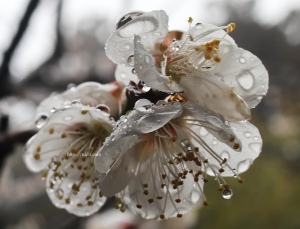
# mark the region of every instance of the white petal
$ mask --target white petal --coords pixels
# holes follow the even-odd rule
[[[32,171],[37,172],[46,169],[52,158],[59,155],[68,153],[71,149],[71,143],[75,141],[81,137],[80,132],[76,134],[76,128],[85,128],[92,133],[98,133],[99,135],[103,134],[103,139],[99,139],[102,141],[109,135],[112,130],[113,123],[106,114],[94,108],[78,105],[72,106],[67,109],[58,110],[53,114],[49,118],[36,135],[28,141],[25,148],[24,159],[26,166]]]
[[[152,11],[141,15],[128,22],[127,24],[121,27],[115,31],[113,33],[109,38],[106,44],[106,53],[109,58],[114,62],[126,66],[132,66],[130,61],[128,61],[128,58],[133,55],[134,49],[133,43],[133,39],[134,35],[141,35],[143,43],[148,50],[154,50],[157,42],[160,42],[164,38],[168,31],[168,17],[164,11],[160,10],[161,11]]]
[[[115,72],[115,77],[118,82],[122,82],[124,85],[128,85],[130,81],[137,83],[139,82],[139,79],[136,74],[133,74],[132,71],[133,67],[126,67],[121,65],[117,65]]]
[[[221,159],[227,158],[227,164],[235,171],[233,171],[226,166],[223,173],[220,174],[223,176],[234,176],[236,172],[238,174],[246,171],[257,157],[258,157],[261,152],[262,144],[262,140],[259,132],[257,128],[253,125],[246,121],[242,122],[233,122],[229,124],[231,128],[241,143],[241,152],[238,152],[233,149],[225,144],[220,142],[209,134],[203,135],[200,134],[201,137]],[[209,161],[208,163],[215,168],[220,168],[220,163],[215,160],[209,153],[202,151],[204,155]],[[214,176],[214,173],[209,168],[206,172],[210,175]]]
[[[261,61],[254,55],[250,52],[241,48],[231,45],[224,45],[221,43],[219,51],[220,51],[221,63],[216,64],[215,68],[211,70],[212,75],[213,74],[223,81],[229,86],[233,88],[236,92],[238,94],[243,98],[250,108],[255,107],[261,100],[263,96],[267,93],[268,87],[268,73]]]
[[[202,73],[201,75],[197,76],[185,76],[181,78],[180,84],[184,89],[184,94],[188,100],[201,106],[207,107],[213,111],[217,113],[222,114],[226,120],[231,121],[238,121],[250,119],[250,110],[247,105],[242,98],[237,95],[231,88],[217,78],[206,73]]]
[[[220,39],[223,44],[235,44],[235,42],[222,28],[211,24],[199,23],[194,26],[191,29],[190,33],[194,41],[201,42],[205,42],[210,41],[214,39]]]
[[[203,183],[201,179],[198,183],[194,182],[194,177],[188,173],[182,184],[178,189],[173,189],[171,182],[174,178],[169,170],[166,173],[167,177],[163,182],[160,176],[160,172],[158,171],[158,167],[152,164],[144,173],[140,174],[132,179],[126,192],[127,197],[123,199],[128,200],[126,203],[134,213],[136,212],[146,219],[161,219],[161,214],[166,218],[170,218],[175,217],[179,214],[184,214],[191,210],[197,203],[201,203],[203,200]],[[164,181],[167,185],[162,188],[161,186]],[[147,195],[143,194],[146,189],[148,191]],[[147,183],[147,188],[144,188],[143,184]],[[137,208],[137,205],[142,205],[141,209]],[[180,202],[176,201],[180,198]]]
[[[134,66],[138,76],[140,80],[146,83],[146,85],[154,89],[166,92],[181,92],[182,88],[175,82],[170,81],[170,80],[167,76],[162,74],[157,71],[156,67],[156,63],[152,55],[148,53],[141,42],[141,38],[139,36],[135,36],[134,41],[135,46],[135,50],[134,54],[135,62]]]

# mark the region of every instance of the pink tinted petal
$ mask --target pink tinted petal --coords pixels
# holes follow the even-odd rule
[[[227,85],[231,87],[243,98],[250,108],[254,108],[261,100],[263,96],[267,94],[269,78],[268,73],[261,61],[254,55],[250,52],[236,46],[230,45],[224,45],[223,46],[221,42],[220,51],[221,63],[216,64],[215,68],[211,70],[211,73],[218,77],[220,80],[224,81]]]
[[[140,80],[146,83],[146,85],[154,89],[166,92],[181,92],[182,88],[175,82],[171,81],[167,76],[157,71],[156,64],[155,60],[154,60],[153,56],[148,53],[141,42],[141,38],[139,36],[135,36],[134,42],[135,44],[135,50],[134,54],[135,62],[134,66],[138,76]]]

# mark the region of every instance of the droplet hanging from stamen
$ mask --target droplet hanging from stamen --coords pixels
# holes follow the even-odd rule
[[[227,188],[223,190],[222,195],[224,199],[231,199],[232,195],[233,197],[233,191],[229,188]]]

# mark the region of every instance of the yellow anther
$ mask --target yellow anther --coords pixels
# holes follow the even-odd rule
[[[219,56],[215,56],[214,59],[215,62],[217,63],[221,62],[221,58]]]
[[[235,28],[236,27],[235,23],[230,23],[227,27],[227,31],[228,33],[232,32]]]
[[[191,17],[188,18],[188,22],[190,25],[193,21],[193,18]]]
[[[53,134],[54,132],[54,128],[50,128],[52,129],[49,129],[49,134]]]
[[[38,153],[37,152],[34,156],[35,161],[36,160],[39,160],[40,158],[40,154]]]

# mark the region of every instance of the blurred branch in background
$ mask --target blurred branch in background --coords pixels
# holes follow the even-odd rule
[[[9,68],[10,62],[15,51],[25,32],[28,26],[31,17],[33,13],[40,1],[41,0],[31,0],[28,5],[24,15],[21,21],[20,22],[19,27],[16,34],[7,50],[4,54],[4,56],[0,69],[0,98],[8,94],[11,94],[13,90],[9,77],[10,75]]]

